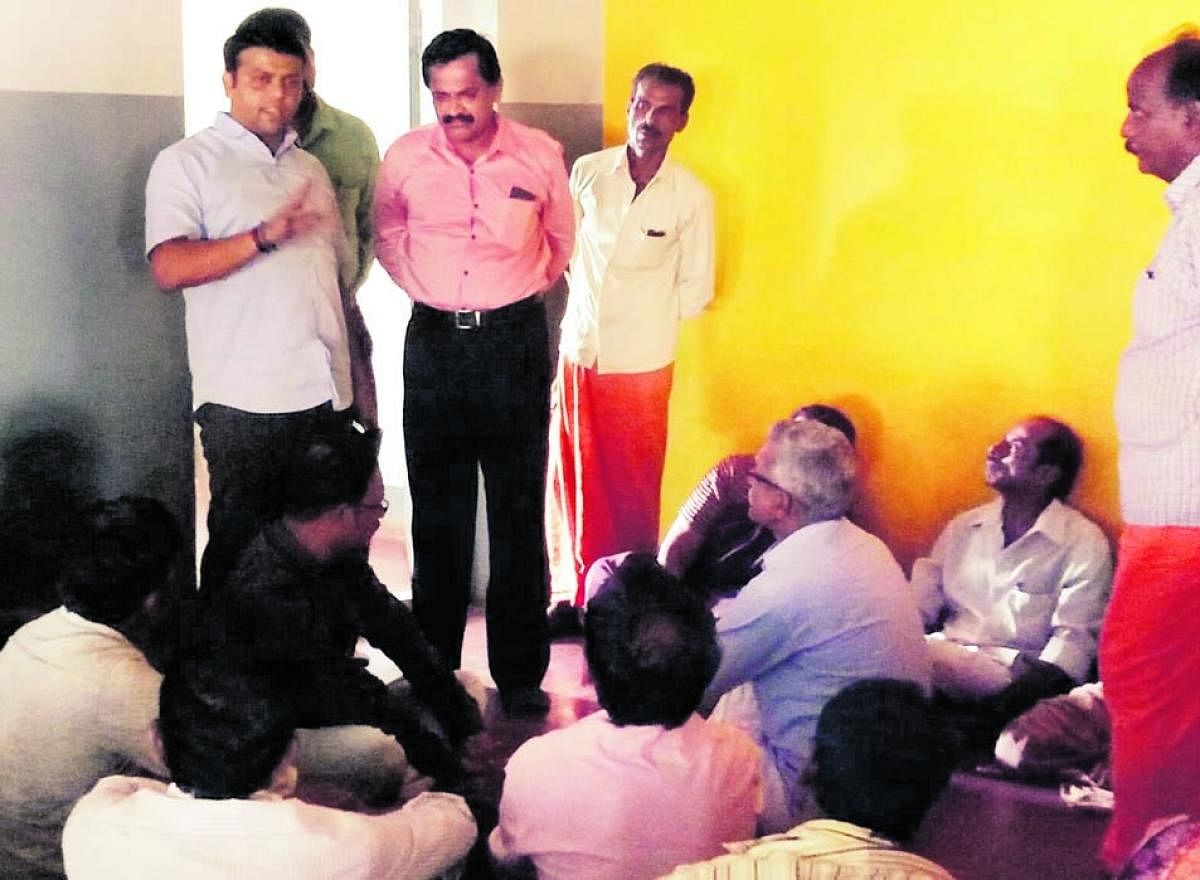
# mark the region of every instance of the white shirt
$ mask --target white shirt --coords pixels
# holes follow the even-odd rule
[[[300,188],[309,184],[307,207],[323,215],[316,229],[285,243],[274,253],[260,255],[225,277],[184,291],[189,362],[192,374],[194,408],[210,402],[258,413],[297,412],[332,400],[336,410],[349,406],[352,397],[345,323],[338,278],[338,250],[346,246],[330,181],[319,160],[295,146],[295,131],[289,131],[276,154],[226,113],[220,113],[214,125],[161,151],[153,164],[146,186],[146,253],[169,239],[215,240],[246,232],[266,219]]]
[[[574,724],[527,741],[513,755],[507,766],[498,824],[489,841],[493,853],[503,862],[531,856],[541,880],[636,880],[656,877],[678,864],[720,854],[722,842],[753,836],[760,799],[760,750],[744,733],[695,715],[675,730],[656,725],[616,726],[602,710]]]
[[[568,273],[569,293],[559,349],[568,360],[601,373],[632,373],[658,370],[673,362],[680,319],[697,316],[712,298],[714,282],[713,201],[708,189],[687,170],[667,159],[637,198],[624,144],[578,158],[570,175],[570,188],[575,207],[577,235]]]
[[[475,822],[461,797],[443,793],[423,793],[397,809],[379,814],[364,814],[308,804],[295,798],[195,799],[162,781],[116,776],[104,779],[73,808],[63,833],[64,862],[69,880],[215,880],[234,877],[298,880],[384,880],[421,880],[433,877],[464,858],[476,836]]]
[[[61,829],[74,802],[104,776],[143,767],[154,772],[167,773],[152,745],[152,725],[158,715],[160,677],[137,648],[115,629],[83,618],[61,607],[21,627],[0,650],[0,876],[41,876],[40,871],[61,874]]]
[[[717,633],[722,652],[721,664],[705,695],[705,705],[713,705],[722,694],[745,682],[753,682],[766,746],[794,803],[801,788],[800,778],[811,757],[817,720],[824,705],[845,686],[859,680],[880,677],[910,680],[930,692],[930,667],[920,619],[898,563],[881,540],[842,518],[807,525],[777,543],[762,556],[762,571],[733,598],[717,606]]]
[[[1120,444],[1119,469],[1123,518],[1127,524],[1200,526],[1200,160],[1198,156],[1166,189],[1165,198],[1172,212],[1171,223],[1155,257],[1138,279],[1133,300],[1133,337],[1122,356],[1119,368],[1115,410]]]
[[[1041,660],[1054,664],[1079,683],[1087,677],[1096,649],[1096,640],[1111,587],[1112,561],[1108,541],[1098,527],[1072,508],[1053,499],[1028,532],[1005,548],[1002,521],[1002,498],[956,516],[942,531],[929,557],[915,561],[911,586],[926,625],[934,624],[944,607],[949,611],[942,634],[951,641],[981,647],[984,652],[1009,666],[1020,651],[1037,651]]]

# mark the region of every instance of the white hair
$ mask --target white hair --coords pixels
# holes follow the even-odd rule
[[[842,432],[814,420],[784,420],[776,423],[770,431],[765,449],[768,466],[764,475],[786,491],[805,508],[810,521],[837,519],[846,514],[852,504],[855,486],[856,462],[854,449]]]

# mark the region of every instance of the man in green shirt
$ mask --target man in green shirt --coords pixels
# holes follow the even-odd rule
[[[356,302],[356,294],[366,277],[374,258],[372,208],[376,176],[380,160],[377,142],[370,128],[361,119],[327,104],[314,92],[316,69],[309,25],[301,15],[290,9],[272,8],[254,13],[251,17],[271,17],[290,27],[306,48],[303,97],[292,123],[299,135],[297,144],[320,160],[331,180],[339,208],[347,246],[339,256],[339,270],[350,351],[355,415],[368,427],[376,427],[378,422],[375,382],[371,362],[372,342],[362,314]]]

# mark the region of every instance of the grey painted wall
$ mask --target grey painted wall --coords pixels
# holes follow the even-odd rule
[[[0,225],[0,530],[0,599],[44,583],[54,562],[55,529],[71,526],[64,512],[89,499],[136,492],[161,498],[190,530],[192,523],[192,435],[182,300],[156,291],[143,256],[143,186],[157,150],[181,137],[183,126],[182,98],[0,91],[0,188],[6,203]]]

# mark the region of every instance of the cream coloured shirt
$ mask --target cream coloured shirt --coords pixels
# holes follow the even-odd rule
[[[240,799],[198,799],[160,781],[120,776],[105,778],[73,808],[63,833],[63,851],[66,873],[73,880],[132,880],[156,878],[187,880],[234,877],[255,878],[279,877],[291,880],[428,880],[462,860],[476,837],[476,826],[464,800],[453,794],[426,792],[394,810],[376,814],[357,813],[269,795]]]
[[[0,877],[38,877],[61,875],[61,830],[73,803],[102,777],[118,772],[136,772],[139,767],[162,775],[167,772],[152,744],[152,726],[158,715],[160,677],[140,651],[119,632],[60,607],[22,626],[0,650]]]
[[[577,232],[574,252],[567,273],[570,293],[562,325],[561,352],[570,361],[602,373],[634,373],[658,370],[673,362],[680,320],[698,315],[712,299],[714,284],[714,237],[713,200],[708,190],[695,176],[668,158],[635,200],[635,186],[630,174],[625,144],[578,158],[570,175],[570,188],[575,207]]]
[[[1096,640],[1111,588],[1112,558],[1108,541],[1098,527],[1072,508],[1054,499],[1026,533],[1006,548],[1001,521],[1001,498],[958,515],[944,528],[929,557],[915,561],[912,577],[914,596],[926,625],[933,625],[944,607],[948,612],[942,635],[959,644],[972,645],[1009,666],[1020,651],[1038,652],[1040,660],[1054,664],[1079,683],[1086,678],[1096,651]]]
[[[952,880],[953,876],[933,862],[899,848],[896,844],[857,825],[828,819],[817,819],[802,824],[785,833],[757,840],[728,844],[729,853],[707,862],[678,867],[669,876],[670,880],[721,880],[739,878],[786,878],[792,880]]]

